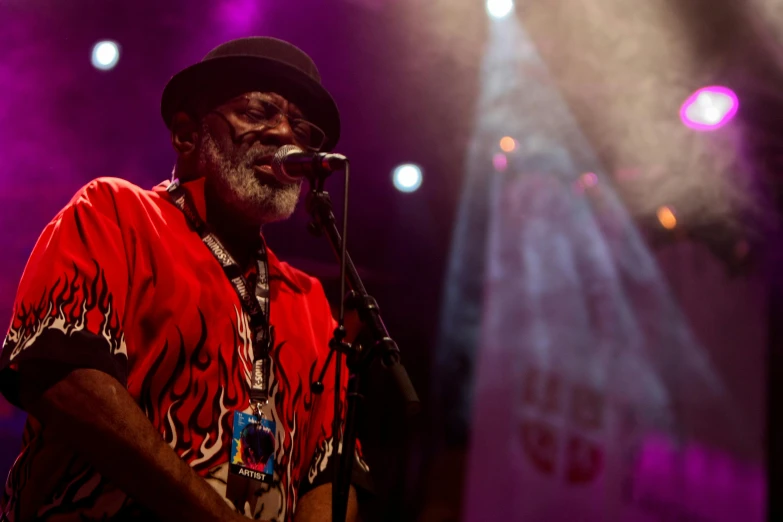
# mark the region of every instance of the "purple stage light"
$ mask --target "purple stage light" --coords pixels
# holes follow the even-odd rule
[[[587,172],[581,176],[581,180],[585,188],[586,187],[592,187],[596,186],[598,182],[598,178],[596,174],[591,172]]]
[[[737,95],[729,88],[718,86],[710,86],[699,89],[687,99],[680,109],[680,116],[683,123],[690,128],[699,131],[711,131],[721,128],[735,116],[739,107],[739,101]]]
[[[260,3],[255,0],[225,0],[217,5],[217,12],[218,18],[225,26],[230,33],[240,35],[251,32],[256,28],[261,16],[261,8]]]
[[[497,171],[501,172],[505,171],[508,165],[508,160],[506,155],[502,153],[498,153],[494,155],[492,163],[494,167]]]

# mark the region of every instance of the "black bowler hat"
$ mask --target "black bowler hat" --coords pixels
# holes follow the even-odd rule
[[[230,41],[220,45],[208,53],[202,61],[181,71],[171,78],[162,94],[161,111],[165,124],[170,127],[173,116],[178,110],[194,110],[199,102],[216,105],[244,92],[257,91],[271,91],[279,94],[300,107],[306,119],[321,128],[326,136],[325,151],[331,151],[337,143],[340,133],[340,120],[338,108],[330,93],[322,86],[320,76],[312,59],[300,49],[287,42],[269,37],[249,37]]]

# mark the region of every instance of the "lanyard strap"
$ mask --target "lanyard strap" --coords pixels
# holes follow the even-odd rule
[[[269,304],[268,258],[265,246],[262,240],[257,253],[257,264],[258,274],[254,292],[249,291],[250,286],[244,276],[241,268],[198,214],[190,195],[181,185],[178,180],[174,180],[167,189],[175,205],[181,210],[189,224],[200,236],[204,243],[221,265],[226,276],[232,284],[240,300],[243,310],[248,314],[253,332],[252,344],[253,348],[253,372],[251,380],[251,400],[255,403],[266,403],[268,399],[269,367],[273,332],[269,323]]]

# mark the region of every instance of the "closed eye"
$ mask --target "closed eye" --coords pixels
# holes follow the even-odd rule
[[[248,109],[245,113],[248,118],[252,120],[258,122],[265,121],[269,118],[265,113],[259,110],[253,109]]]

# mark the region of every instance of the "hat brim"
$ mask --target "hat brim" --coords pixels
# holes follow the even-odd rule
[[[298,69],[287,64],[273,59],[253,56],[226,56],[199,62],[177,73],[168,83],[163,92],[161,104],[161,114],[167,127],[170,127],[173,117],[177,112],[186,108],[190,102],[217,88],[223,89],[236,86],[238,93],[256,90],[276,92],[298,106],[303,112],[306,118],[324,131],[326,135],[326,142],[323,151],[332,151],[340,137],[340,120],[338,108],[333,98],[323,86],[312,78]]]

